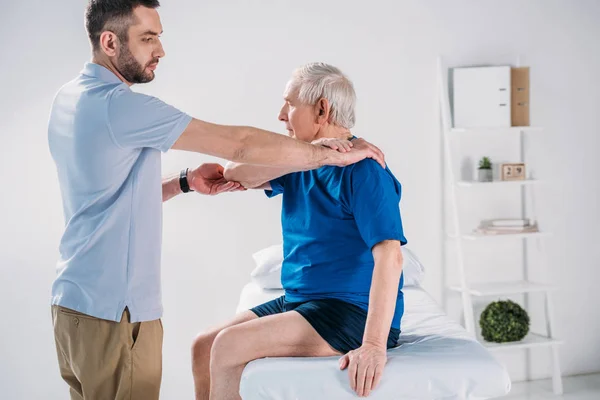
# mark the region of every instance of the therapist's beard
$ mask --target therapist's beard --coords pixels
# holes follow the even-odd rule
[[[146,74],[145,71],[146,67],[158,61],[159,60],[153,60],[143,67],[134,57],[126,45],[121,46],[117,60],[118,64],[118,70],[125,80],[133,84],[138,84],[151,82],[155,76],[153,70]]]

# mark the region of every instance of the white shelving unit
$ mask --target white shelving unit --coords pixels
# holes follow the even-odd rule
[[[560,345],[562,342],[558,340],[546,337],[538,334],[530,333],[523,340],[518,342],[506,343],[491,343],[486,347],[491,350],[519,349],[528,349],[536,347],[555,346]],[[559,393],[555,391],[556,395],[562,394],[562,388]],[[560,374],[560,370],[556,372]]]
[[[540,180],[528,179],[525,180],[517,181],[497,181],[489,182],[467,181],[458,181],[457,184],[460,187],[481,187],[502,186],[515,186],[532,185],[536,185],[544,182]]]
[[[479,135],[484,134],[494,134],[500,132],[504,133],[509,132],[515,133],[530,132],[541,132],[543,129],[540,127],[528,126],[523,127],[517,127],[485,128],[449,128],[450,133],[455,134],[463,134],[474,133]]]
[[[492,240],[513,239],[521,238],[523,239],[534,238],[538,238],[551,235],[549,232],[540,231],[542,232],[517,233],[507,234],[489,234],[471,233],[467,233],[460,236],[465,240],[484,240],[488,241]]]
[[[445,204],[442,204],[443,225],[446,226],[447,217],[451,217],[454,232],[444,231],[444,238],[453,240],[456,249],[459,284],[447,287],[447,293],[457,293],[461,295],[465,327],[473,336],[477,338],[473,302],[475,297],[500,297],[517,294],[524,295],[526,304],[530,293],[540,293],[544,295],[544,315],[546,323],[546,333],[540,334],[530,332],[522,341],[507,343],[490,343],[478,338],[489,350],[499,351],[510,349],[529,349],[537,347],[546,347],[551,350],[553,366],[552,372],[553,390],[557,395],[562,393],[562,381],[558,351],[558,347],[562,342],[553,336],[552,321],[552,303],[550,295],[556,286],[529,281],[527,247],[529,239],[537,239],[540,243],[550,232],[540,232],[490,235],[471,232],[465,232],[462,228],[457,195],[457,190],[482,190],[495,187],[521,187],[521,217],[526,218],[527,189],[544,182],[537,180],[479,182],[454,179],[454,162],[451,140],[467,140],[474,135],[514,134],[520,136],[519,144],[521,162],[525,162],[525,135],[534,134],[544,130],[540,127],[477,128],[472,129],[456,128],[452,126],[449,91],[449,68],[440,57],[438,61],[441,122],[441,131],[444,150],[444,194],[447,186],[450,190],[444,198],[450,202],[450,216],[447,215]],[[469,272],[465,265],[465,250],[463,245],[467,242],[473,242],[473,246],[479,241],[492,242],[501,240],[511,240],[520,241],[523,246],[523,279],[518,281],[502,282],[471,283],[468,278]],[[531,208],[535,206],[532,201]]]
[[[450,289],[461,293],[466,290],[470,293],[471,296],[495,296],[511,294],[517,294],[552,291],[557,289],[557,287],[552,285],[543,284],[522,280],[520,281],[498,282],[493,282],[474,284],[465,289],[465,288],[458,286],[449,286]]]

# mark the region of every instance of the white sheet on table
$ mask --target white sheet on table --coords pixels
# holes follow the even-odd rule
[[[422,288],[405,288],[405,313],[402,320],[402,330],[399,347],[388,351],[388,361],[379,387],[368,397],[373,400],[452,399],[468,399],[473,400],[499,397],[509,393],[511,384],[507,372],[482,345],[472,338],[460,325],[449,318]],[[337,357],[322,358],[268,358],[256,360],[248,364],[243,373],[240,388],[240,394],[244,400],[268,399],[273,400],[291,400],[344,399],[359,398],[350,389],[347,371],[339,371]],[[238,307],[238,312],[252,307],[282,295],[282,290],[265,290],[250,282],[243,288]]]

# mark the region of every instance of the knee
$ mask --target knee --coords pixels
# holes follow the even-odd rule
[[[236,354],[236,350],[237,341],[235,331],[230,328],[226,328],[217,334],[212,344],[210,355],[211,368],[224,368],[236,366],[239,364]]]
[[[209,355],[210,356],[212,344],[216,333],[210,332],[205,332],[197,335],[193,341],[191,350],[192,354],[192,358],[194,362],[198,362],[204,360],[208,360]]]

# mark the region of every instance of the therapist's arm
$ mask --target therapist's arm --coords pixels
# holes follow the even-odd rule
[[[292,168],[296,170],[308,170],[318,168],[325,165],[342,166],[350,165],[368,157],[373,158],[381,164],[385,163],[383,153],[373,145],[364,151],[343,153],[321,146],[316,146],[275,133],[251,127],[218,125],[193,118],[183,133],[171,148],[196,152],[210,155],[241,163],[275,167]]]
[[[227,180],[239,182],[247,189],[271,189],[269,182],[274,179],[293,172],[296,172],[313,169],[311,168],[285,167],[273,167],[243,163],[230,162],[226,165],[224,175]],[[376,147],[362,139],[358,139],[353,142],[342,140],[332,140],[328,142],[319,141],[313,142],[312,146],[325,146],[341,153],[354,152],[359,154],[363,153],[367,158],[370,151],[381,152]]]
[[[244,190],[240,183],[226,180],[223,174],[225,168],[219,164],[213,163],[205,163],[194,169],[189,169],[187,176],[188,184],[191,190],[197,193],[207,195],[216,195],[221,193]],[[181,186],[179,182],[179,174],[175,174],[162,179],[162,198],[164,202],[182,193]]]
[[[162,201],[164,202],[176,196],[181,193],[182,193],[179,182],[179,174],[176,174],[165,177],[163,177],[162,182]]]
[[[351,388],[360,396],[366,396],[379,384],[387,359],[387,341],[395,309],[403,261],[400,242],[395,240],[386,240],[375,245],[372,250],[375,264],[370,291],[369,307],[365,330],[361,347],[344,355],[340,360],[340,369],[348,368]]]

